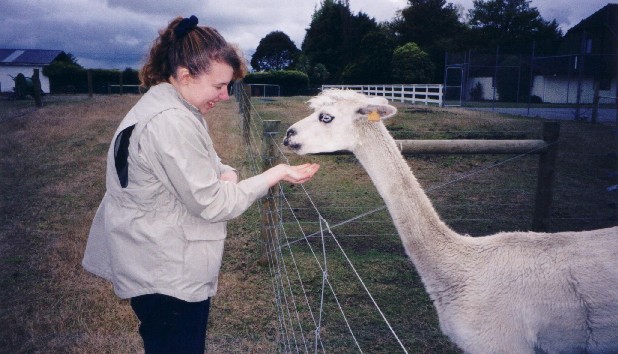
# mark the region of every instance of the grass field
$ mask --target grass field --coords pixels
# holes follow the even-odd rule
[[[83,271],[80,265],[90,223],[104,191],[105,155],[114,129],[139,96],[130,95],[58,100],[51,98],[41,110],[23,103],[0,101],[0,308],[0,352],[130,353],[142,351],[136,321],[126,300],[116,299],[109,284]],[[526,156],[490,169],[510,156],[419,155],[407,159],[443,219],[458,232],[479,236],[502,230],[525,230],[530,228],[538,156]],[[434,310],[412,265],[406,258],[387,214],[382,211],[333,231],[409,352],[426,353],[457,352],[439,332]],[[274,300],[270,268],[260,265],[259,213],[255,207],[230,224],[218,296],[214,298],[209,327],[209,351],[214,353],[279,352],[281,338]],[[551,231],[595,229],[617,225],[617,191],[608,191],[608,187],[618,184],[616,159],[618,135],[614,127],[577,122],[561,122],[561,136],[551,219]],[[498,138],[541,138],[541,121],[454,109],[399,106],[400,114],[387,124],[396,139]],[[318,161],[323,167],[316,177],[305,186],[312,200],[331,225],[383,204],[361,166],[350,156],[286,156],[291,162]],[[327,239],[329,276],[357,334],[357,339],[365,352],[396,352],[400,349],[358,285],[338,248]],[[207,118],[217,150],[226,163],[239,167],[245,176],[249,175],[234,100],[218,105]],[[261,118],[282,120],[282,130],[309,113],[304,96],[252,101]],[[355,352],[355,346],[328,298],[321,332],[326,352]],[[318,300],[322,283],[321,275],[313,265],[307,246],[294,245],[310,304]],[[301,216],[305,233],[319,228],[311,203],[301,189],[288,185],[283,188],[296,215]],[[282,211],[286,238],[299,239],[300,231],[290,211]],[[453,183],[449,183],[474,171],[485,171]],[[308,243],[322,248],[319,239]]]

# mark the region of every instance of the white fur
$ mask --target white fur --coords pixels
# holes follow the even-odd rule
[[[383,98],[371,98],[351,91],[329,90],[309,101],[314,113],[291,126],[284,143],[300,154],[348,150],[353,152],[365,168],[385,201],[408,255],[416,267],[437,310],[442,331],[463,350],[469,353],[618,353],[618,227],[582,232],[541,233],[527,232],[506,232],[484,237],[468,237],[457,234],[442,222],[382,122],[368,122],[368,113],[376,111],[384,119],[396,114],[396,109]],[[320,113],[334,116],[333,122],[325,123],[318,120]]]

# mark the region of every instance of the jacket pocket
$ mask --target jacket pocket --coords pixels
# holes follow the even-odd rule
[[[224,247],[225,229],[225,223],[216,223],[214,224],[204,224],[200,225],[192,224],[182,225],[183,232],[186,239],[183,254],[183,269],[182,276],[185,280],[184,285],[184,289],[194,294],[214,294],[217,288],[218,276],[221,265]]]

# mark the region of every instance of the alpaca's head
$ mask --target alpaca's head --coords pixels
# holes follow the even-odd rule
[[[314,110],[312,114],[292,125],[287,131],[284,145],[302,155],[306,154],[347,150],[351,151],[359,143],[356,130],[364,124],[382,124],[380,120],[389,118],[398,112],[396,108],[388,104],[388,100],[382,97],[371,97],[348,90],[325,90],[324,92],[308,101],[310,107]]]

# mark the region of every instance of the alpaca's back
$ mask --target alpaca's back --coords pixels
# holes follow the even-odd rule
[[[574,256],[575,260],[570,265],[570,282],[573,286],[573,291],[578,294],[582,311],[586,316],[586,329],[589,333],[589,352],[618,353],[618,227],[584,232],[577,235],[583,238],[589,237],[589,242],[583,243]]]
[[[468,276],[457,296],[448,299],[442,294],[432,295],[438,310],[443,331],[464,350],[471,352],[484,352],[488,351],[520,353],[533,352],[537,350],[549,352],[571,352],[585,349],[591,352],[618,352],[618,227],[607,229],[575,233],[540,234],[532,233],[506,233],[493,236],[471,239],[477,250],[477,257],[469,263]]]

